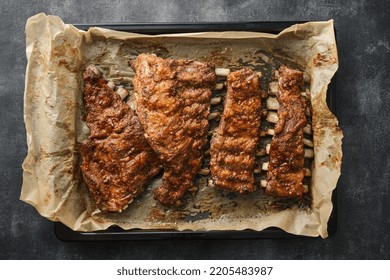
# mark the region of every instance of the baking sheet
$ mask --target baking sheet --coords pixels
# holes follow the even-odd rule
[[[337,67],[337,54],[332,21],[296,25],[277,35],[247,32],[216,32],[159,36],[154,37],[95,28],[85,32],[63,23],[59,18],[40,14],[29,19],[26,27],[28,64],[26,79],[25,104],[25,119],[28,136],[29,153],[23,165],[24,177],[21,199],[33,205],[44,216],[55,221],[60,221],[75,230],[88,231],[104,229],[114,224],[126,229],[134,228],[172,230],[241,230],[245,229],[262,230],[272,225],[294,234],[327,237],[327,222],[332,209],[331,195],[340,173],[342,134],[337,125],[337,121],[326,105],[326,88]],[[313,123],[316,158],[312,186],[312,207],[304,209],[295,207],[277,211],[259,207],[269,203],[260,192],[249,196],[235,197],[206,187],[204,183],[198,180],[199,194],[188,204],[187,209],[177,211],[163,208],[155,203],[150,194],[159,181],[155,180],[148,190],[122,214],[102,214],[94,206],[85,188],[82,184],[78,170],[79,158],[77,143],[86,137],[81,133],[82,87],[81,74],[86,65],[93,62],[107,67],[106,75],[123,79],[124,84],[131,75],[127,64],[129,59],[143,51],[152,51],[162,56],[195,59],[214,62],[220,67],[239,67],[244,62],[253,62],[257,51],[274,54],[302,67],[311,78],[311,89],[313,110]],[[200,219],[187,219],[196,216]]]

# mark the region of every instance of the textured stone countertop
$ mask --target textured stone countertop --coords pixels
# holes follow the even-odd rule
[[[338,1],[334,0],[326,1],[241,1],[170,1],[166,0],[154,1],[97,1],[1,1],[0,6],[0,38],[1,42],[0,85],[0,193],[0,259],[204,259],[390,259],[390,116],[390,81],[388,77],[390,70],[390,8],[386,1]],[[54,236],[53,223],[40,216],[31,205],[19,201],[22,178],[21,164],[26,154],[26,139],[23,118],[23,95],[26,64],[24,28],[27,18],[40,12],[60,16],[66,23],[171,22],[248,21],[302,21],[335,19],[340,63],[338,72],[336,100],[337,108],[336,114],[344,133],[343,149],[344,155],[342,173],[338,186],[338,231],[325,241],[319,238],[227,240],[183,240],[104,242],[62,242]]]

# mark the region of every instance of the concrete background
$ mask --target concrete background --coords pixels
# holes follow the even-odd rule
[[[0,4],[0,128],[0,197],[0,259],[203,259],[355,259],[389,259],[390,255],[390,140],[390,80],[388,76],[390,69],[390,35],[389,1],[302,1],[275,0],[259,1],[144,1],[17,1],[3,0]],[[55,238],[52,223],[39,215],[31,206],[19,201],[22,178],[21,164],[26,154],[26,140],[23,119],[23,102],[24,80],[26,62],[24,25],[29,17],[40,12],[59,16],[67,23],[168,22],[249,21],[298,21],[334,19],[337,33],[340,62],[336,100],[338,117],[345,136],[343,144],[344,156],[342,174],[338,186],[339,226],[336,234],[325,240],[309,238],[288,239],[234,240],[182,240],[76,243],[65,243]]]

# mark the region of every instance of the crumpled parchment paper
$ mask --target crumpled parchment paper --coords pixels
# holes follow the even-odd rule
[[[23,164],[23,181],[21,200],[33,205],[41,215],[53,221],[59,221],[76,231],[86,231],[103,230],[114,224],[126,229],[225,230],[238,230],[251,229],[259,231],[274,226],[297,235],[328,237],[327,223],[332,210],[332,192],[336,186],[340,173],[342,155],[341,144],[342,134],[336,118],[329,110],[326,103],[327,87],[338,67],[337,51],[332,20],[325,22],[312,22],[291,26],[277,35],[251,32],[212,32],[153,36],[115,31],[99,28],[92,28],[86,32],[64,23],[58,17],[39,14],[28,19],[26,26],[26,51],[28,60],[24,99],[24,117],[27,133],[28,154]],[[297,206],[276,210],[269,206],[271,200],[261,191],[243,196],[235,196],[206,186],[206,180],[201,178],[196,180],[199,190],[198,194],[190,199],[183,210],[165,209],[156,203],[152,197],[152,189],[161,182],[161,177],[154,180],[142,196],[137,199],[122,213],[101,213],[96,207],[83,183],[79,168],[80,161],[79,144],[87,137],[82,129],[83,91],[82,72],[89,63],[98,64],[106,76],[129,86],[134,74],[127,63],[140,52],[153,52],[164,57],[195,59],[214,63],[219,67],[239,68],[243,66],[260,67],[263,73],[268,74],[277,66],[277,61],[289,62],[299,66],[310,79],[315,160],[312,173],[311,192],[312,198],[311,207],[303,208]]]

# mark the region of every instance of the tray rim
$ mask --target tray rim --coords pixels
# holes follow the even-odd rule
[[[194,23],[182,22],[176,22],[168,23],[170,22],[136,23],[81,23],[71,24],[79,29],[87,31],[91,27],[98,27],[120,31],[142,33],[150,35],[161,34],[185,33],[192,32],[207,32],[238,31],[261,32],[272,33],[276,34],[288,27],[295,24],[301,24],[309,21],[240,21],[224,22],[218,21],[220,22],[198,22]]]
[[[120,241],[141,240],[202,239],[247,239],[300,238],[304,239],[321,238],[296,235],[288,233],[279,228],[273,227],[267,228],[261,231],[249,230],[236,231],[232,230],[210,231],[192,231],[188,230],[184,231],[170,230],[143,230],[139,229],[129,230],[124,230],[117,226],[113,226],[101,231],[86,232],[74,231],[60,222],[54,222],[54,232],[56,237],[60,240],[66,242],[79,241]],[[277,34],[286,28],[292,25],[305,23],[309,21],[238,21],[234,22],[216,22],[186,23],[182,22],[172,23],[163,22],[159,23],[89,23],[71,24],[77,28],[86,31],[92,27],[97,27],[115,30],[117,31],[139,33],[151,35],[164,34],[206,32],[240,31],[261,32]],[[333,208],[328,221],[328,238],[332,236],[336,233],[338,228],[337,201],[337,185],[332,194],[332,200]],[[333,114],[336,114],[336,106],[335,99],[337,76],[337,71],[328,87],[327,100],[328,105]]]

